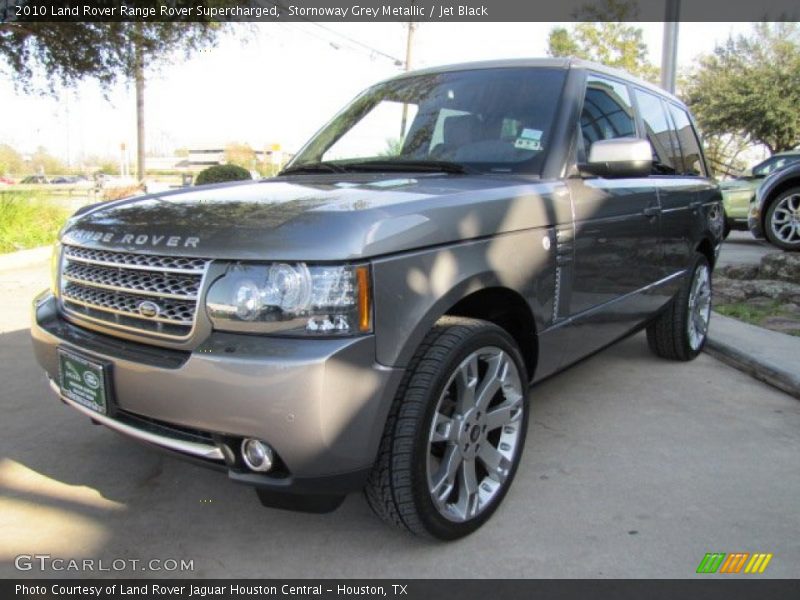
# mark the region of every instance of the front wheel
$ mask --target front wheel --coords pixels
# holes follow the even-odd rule
[[[702,253],[697,253],[690,276],[677,294],[666,308],[647,328],[647,337],[650,348],[656,355],[669,359],[687,361],[695,358],[703,348],[706,342],[711,312],[711,299],[712,293],[711,270],[708,260]]]
[[[769,242],[782,249],[792,251],[800,250],[800,188],[794,188],[781,193],[770,205],[765,216],[765,234]]]
[[[474,531],[490,518],[509,489],[519,463],[526,436],[528,410],[525,366],[515,342],[503,329],[484,321],[454,317],[441,318],[422,343],[411,363],[392,406],[376,462],[365,489],[366,498],[373,511],[386,522],[415,533],[445,540],[457,539]]]

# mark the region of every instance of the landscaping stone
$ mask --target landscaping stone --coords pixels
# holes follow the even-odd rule
[[[779,252],[766,255],[762,258],[758,271],[758,277],[762,279],[775,279],[796,284],[800,284],[800,254],[788,252]]]
[[[741,280],[725,278],[719,278],[714,281],[714,295],[719,303],[724,303],[748,301],[755,298],[765,298],[786,303],[800,304],[800,284],[785,281],[760,279],[750,280]]]
[[[734,264],[719,269],[715,272],[715,276],[721,276],[726,278],[743,280],[759,278],[759,266],[750,264]]]

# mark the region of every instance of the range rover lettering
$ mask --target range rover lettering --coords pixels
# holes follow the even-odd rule
[[[128,436],[224,471],[231,480],[252,486],[266,506],[312,511],[335,510],[346,494],[363,489],[369,505],[384,521],[412,532],[446,540],[468,535],[491,517],[510,488],[522,456],[530,416],[529,387],[619,339],[646,328],[650,348],[662,358],[692,360],[703,348],[710,318],[711,274],[724,230],[719,188],[710,180],[692,116],[678,99],[622,72],[574,59],[540,59],[466,64],[405,74],[368,88],[323,127],[275,178],[214,185],[92,205],[76,213],[63,229],[53,257],[53,287],[35,298],[32,334],[36,356],[60,400],[95,421]]]

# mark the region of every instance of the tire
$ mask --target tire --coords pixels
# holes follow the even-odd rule
[[[800,250],[800,187],[795,187],[781,193],[771,202],[765,216],[764,229],[765,236],[770,243],[783,250],[794,251]]]
[[[722,239],[725,240],[729,237],[731,230],[732,232],[732,227],[731,222],[723,212],[723,224]]]
[[[504,330],[489,322],[457,317],[442,317],[428,333],[410,363],[391,408],[376,461],[365,488],[366,499],[375,514],[388,523],[418,535],[444,540],[454,540],[472,533],[488,520],[503,500],[514,478],[524,446],[528,419],[527,375],[521,355],[513,339]],[[483,387],[489,380],[494,383],[490,388]]]
[[[711,310],[711,296],[712,290],[711,271],[708,260],[702,253],[696,253],[690,276],[662,313],[647,326],[647,338],[650,349],[657,355],[667,359],[685,361],[693,360],[702,350],[706,342]]]

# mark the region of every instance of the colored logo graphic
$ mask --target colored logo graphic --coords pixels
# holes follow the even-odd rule
[[[696,572],[700,574],[712,574],[717,573],[732,574],[745,573],[749,574],[764,573],[773,556],[773,553],[732,553],[728,554],[724,553],[707,553],[701,561],[697,568]]]

